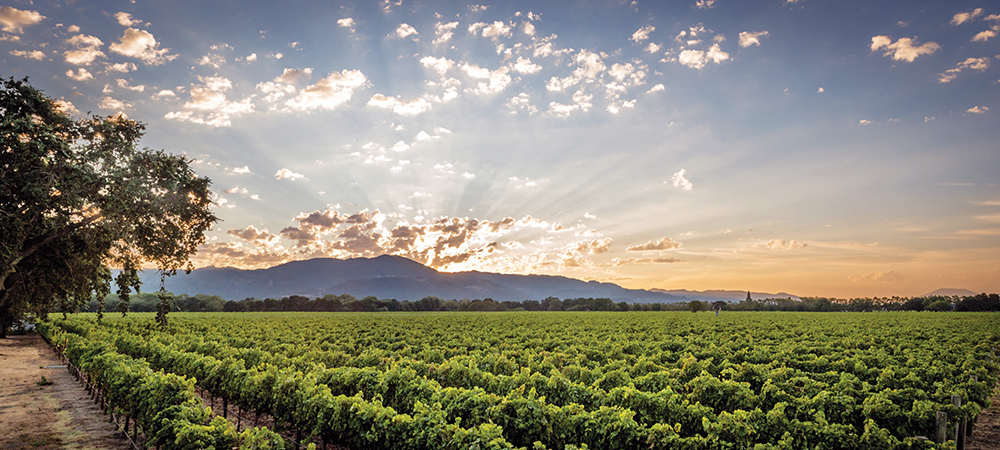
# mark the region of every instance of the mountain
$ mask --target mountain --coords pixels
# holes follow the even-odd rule
[[[580,280],[560,276],[500,274],[474,271],[470,272],[444,273],[403,257],[383,255],[373,258],[329,259],[323,258],[291,262],[265,269],[246,270],[214,267],[198,269],[189,274],[180,273],[167,279],[165,285],[167,290],[176,294],[199,294],[218,295],[227,300],[239,300],[250,297],[261,299],[301,295],[313,297],[329,294],[349,294],[358,298],[373,296],[381,299],[416,300],[429,296],[436,296],[443,299],[480,299],[491,298],[498,301],[542,300],[547,297],[569,298],[590,297],[642,303],[687,301],[688,299],[668,293],[624,288],[615,284]],[[154,271],[142,274],[145,287],[158,286],[159,278]]]
[[[979,294],[975,292],[967,289],[957,288],[941,288],[931,292],[923,295],[922,297],[939,296],[958,296],[962,297],[967,296],[974,296]]]
[[[688,299],[703,301],[733,301],[738,302],[746,299],[747,291],[725,290],[710,290],[700,291],[686,290],[682,289],[678,290],[652,289],[649,291],[660,292],[687,298]],[[763,292],[751,292],[751,299],[758,300],[776,298],[790,298],[794,300],[801,300],[798,296],[783,292],[775,294]]]

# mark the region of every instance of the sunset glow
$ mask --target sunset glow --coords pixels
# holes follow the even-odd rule
[[[1000,7],[974,2],[771,1],[500,2],[468,5],[450,1],[316,2],[40,2],[13,1],[0,8],[0,74],[28,79],[73,116],[121,114],[148,124],[143,145],[189,156],[198,173],[212,178],[220,223],[195,258],[196,266],[259,268],[306,258],[401,255],[441,270],[563,275],[645,289],[729,289],[792,293],[803,296],[910,296],[944,287],[1000,292],[1000,56]]]

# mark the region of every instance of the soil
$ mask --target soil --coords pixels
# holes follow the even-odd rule
[[[973,427],[973,435],[966,442],[965,450],[993,450],[1000,449],[1000,383],[995,388],[990,407],[980,413]]]
[[[92,401],[86,391],[67,370],[59,358],[38,335],[10,336],[0,340],[0,425],[0,450],[43,449],[96,450],[128,449],[132,446]],[[50,385],[40,385],[43,375]]]

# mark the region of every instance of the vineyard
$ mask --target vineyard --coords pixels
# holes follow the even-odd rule
[[[722,313],[588,313],[451,313],[181,313],[172,315],[168,329],[160,330],[148,313],[106,318],[98,325],[96,315],[53,316],[39,330],[101,395],[104,407],[143,431],[147,445],[162,448],[292,448],[300,446],[345,449],[843,449],[950,448],[988,405],[1000,370],[995,358],[1000,338],[1000,315],[967,313]],[[197,396],[202,393],[269,427],[242,427],[211,413]]]

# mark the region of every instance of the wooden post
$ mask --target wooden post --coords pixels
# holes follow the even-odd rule
[[[226,397],[222,397],[223,401],[223,417],[228,420],[228,398]]]
[[[936,429],[935,442],[939,444],[944,443],[946,439],[947,423],[947,413],[940,411],[936,411]]]
[[[960,421],[956,421],[955,426],[955,435],[954,439],[956,446],[956,450],[964,450],[965,446],[965,421],[964,419]],[[960,408],[962,405],[962,400],[960,396],[952,394],[952,399],[953,405]]]
[[[974,417],[972,420],[967,423],[966,427],[966,436],[971,437],[973,433],[974,424],[978,417]],[[974,383],[978,383],[978,375],[972,375],[970,380]]]

